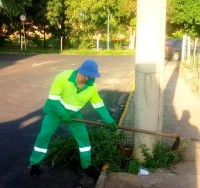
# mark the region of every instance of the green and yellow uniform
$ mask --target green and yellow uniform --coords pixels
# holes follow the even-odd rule
[[[78,144],[79,149],[82,168],[88,168],[91,164],[91,148],[86,127],[84,123],[69,121],[67,121],[71,118],[83,119],[80,110],[84,107],[87,102],[90,102],[104,121],[105,123],[110,124],[115,124],[113,119],[105,106],[103,101],[99,95],[95,84],[86,84],[79,90],[76,82],[76,78],[77,70],[67,70],[60,73],[55,79],[51,87],[48,98],[44,106],[43,110],[45,114],[42,124],[40,133],[38,134],[37,138],[32,154],[30,158],[30,165],[35,165],[40,164],[46,155],[50,139],[59,126],[62,122],[66,122],[71,132],[75,138]]]

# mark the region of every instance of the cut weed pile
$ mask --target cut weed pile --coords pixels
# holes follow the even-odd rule
[[[165,143],[158,141],[154,147],[153,153],[145,145],[141,145],[140,148],[146,162],[141,163],[136,159],[132,155],[132,149],[131,154],[124,149],[128,149],[125,144],[125,139],[122,133],[117,133],[107,128],[99,127],[97,128],[90,128],[88,131],[92,149],[92,164],[100,173],[102,165],[109,164],[108,172],[127,172],[137,174],[140,167],[144,167],[148,168],[152,171],[158,168],[165,168],[184,160],[184,154],[185,144],[181,144],[177,151],[172,151],[171,146]],[[53,168],[66,168],[72,166],[80,168],[79,163],[80,165],[78,146],[74,138],[71,136],[64,138],[58,135],[53,138],[47,156],[44,162]]]

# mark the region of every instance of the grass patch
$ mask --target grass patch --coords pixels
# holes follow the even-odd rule
[[[12,49],[14,48],[0,48],[0,53],[11,53],[28,54],[48,54],[52,53],[59,54],[79,55],[133,55],[135,54],[135,50],[127,50],[129,49],[123,50],[112,50],[114,49],[106,50],[100,50],[90,49],[77,50],[73,49],[65,50],[61,51],[57,49],[50,49],[52,48],[47,49],[39,48],[27,48],[25,51],[23,48],[22,52],[19,48]]]
[[[87,49],[83,50],[65,50],[60,53],[63,54],[72,54],[87,55],[134,55],[135,53],[135,51],[133,50],[112,50],[114,49],[106,50],[94,50],[96,49],[90,50]]]

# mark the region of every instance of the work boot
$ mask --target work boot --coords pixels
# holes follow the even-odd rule
[[[75,188],[94,188],[95,184],[95,182],[94,178],[90,177],[86,174],[82,174],[82,175],[79,181],[76,183]]]
[[[99,174],[96,169],[92,166],[89,166],[89,167],[85,169],[85,173],[90,177],[96,178],[100,175]]]
[[[98,176],[97,174],[98,174],[96,170],[93,166],[89,166],[88,168],[84,169],[84,173],[81,176],[75,187],[78,188],[93,188],[95,185],[96,180]]]
[[[39,177],[41,173],[40,170],[40,166],[38,165],[31,165],[30,174],[30,176],[34,178]]]

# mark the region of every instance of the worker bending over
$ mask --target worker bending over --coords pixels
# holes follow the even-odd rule
[[[76,70],[66,70],[57,75],[51,87],[48,98],[44,106],[43,110],[45,114],[43,119],[41,128],[40,132],[37,137],[32,153],[30,157],[30,167],[31,165],[30,176],[33,177],[38,177],[40,174],[40,164],[45,157],[47,153],[49,143],[52,136],[58,128],[63,122],[67,124],[72,134],[76,140],[78,144],[81,164],[82,168],[88,172],[92,171],[91,158],[91,147],[85,123],[77,122],[73,122],[71,119],[73,118],[82,119],[82,115],[80,111],[86,104],[89,101],[105,123],[112,125],[116,129],[118,128],[115,122],[109,113],[103,101],[100,97],[97,90],[95,83],[95,78],[101,77],[100,76],[97,63],[93,60],[89,59],[89,60],[84,61],[82,65]]]

